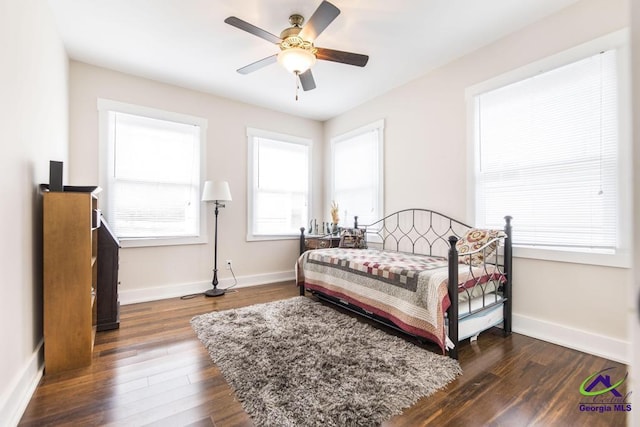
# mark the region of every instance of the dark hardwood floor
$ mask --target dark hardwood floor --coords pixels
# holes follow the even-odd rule
[[[43,377],[20,423],[24,426],[60,425],[87,426],[95,425],[216,426],[248,426],[253,424],[192,330],[188,320],[198,314],[291,297],[298,294],[297,288],[291,282],[240,289],[219,298],[197,297],[189,300],[173,299],[122,306],[120,330],[98,333],[91,367]],[[482,334],[476,343],[464,342],[460,348],[460,362],[464,373],[446,388],[418,402],[403,414],[388,421],[384,426],[529,426],[625,426],[625,412],[581,412],[579,404],[587,399],[580,395],[579,387],[588,376],[605,368],[616,367],[611,372],[612,381],[627,371],[624,365],[516,334],[503,339],[500,329],[493,329]]]

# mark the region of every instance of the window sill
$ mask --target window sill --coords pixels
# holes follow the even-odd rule
[[[248,242],[259,241],[267,241],[290,240],[299,240],[300,236],[299,234],[295,235],[262,235],[258,236],[254,235],[247,235],[246,239]]]
[[[204,244],[208,242],[206,236],[199,236],[197,237],[186,237],[164,238],[121,238],[120,243],[122,248],[158,247],[163,246],[173,246],[197,244]]]
[[[620,250],[616,253],[592,252],[584,252],[573,250],[568,250],[557,248],[539,248],[520,246],[513,246],[513,256],[517,258],[523,258],[582,264],[621,268],[631,268],[631,257],[630,253]]]

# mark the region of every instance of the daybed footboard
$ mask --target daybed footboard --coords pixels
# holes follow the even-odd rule
[[[511,217],[506,215],[504,231],[506,235],[504,239],[504,249],[501,264],[497,253],[494,257],[483,257],[483,262],[480,266],[486,273],[491,266],[494,286],[491,298],[487,298],[487,288],[482,284],[472,283],[470,287],[465,282],[460,285],[459,274],[459,256],[456,246],[459,239],[455,236],[449,236],[450,247],[448,255],[448,291],[451,304],[447,310],[448,336],[454,347],[448,351],[451,358],[458,359],[459,331],[459,322],[464,319],[490,309],[498,305],[502,305],[503,313],[503,332],[505,336],[511,335],[512,291],[512,277],[511,273],[512,259],[512,236]],[[467,294],[468,307],[464,316],[460,316],[460,295]],[[480,296],[476,301],[481,301],[480,306],[472,307],[472,292],[467,289],[478,289],[482,291],[476,293]],[[465,256],[471,256],[475,253],[482,254],[493,241],[489,241],[482,247],[475,251],[466,253]],[[496,282],[500,282],[500,289],[497,288]],[[471,273],[471,281],[476,280]],[[502,295],[498,298],[498,289]]]
[[[419,338],[432,337],[434,332],[439,330],[445,337],[439,336],[436,340],[444,351],[448,348],[450,357],[458,359],[458,346],[461,339],[477,336],[479,332],[502,322],[505,336],[511,334],[512,274],[512,241],[511,217],[505,217],[504,233],[497,232],[479,248],[476,240],[469,244],[467,231],[475,231],[469,226],[451,218],[433,211],[420,209],[408,209],[390,215],[375,223],[360,228],[366,235],[370,251],[349,249],[326,249],[312,255],[301,256],[296,265],[297,281],[302,296],[308,287],[314,295]],[[403,288],[410,278],[398,278],[405,274],[437,274],[429,272],[420,273],[417,264],[432,270],[436,267],[437,262],[441,263],[438,283],[442,283],[439,293],[442,303],[437,319],[441,319],[438,328],[414,329],[421,319],[404,317],[407,313],[400,312],[395,304],[385,306],[387,301],[376,300],[362,285],[369,280],[372,265],[374,273],[387,282],[401,280],[393,285]],[[320,277],[319,265],[340,265],[341,284],[346,276],[355,275],[347,288],[338,283],[331,283],[330,274]],[[304,232],[302,228],[300,238],[301,252],[304,252]],[[398,298],[397,291],[391,287],[389,297]],[[312,263],[311,270],[306,270],[301,266],[307,262]],[[408,254],[430,257],[413,259]],[[468,238],[459,243],[460,253],[456,245],[463,236]],[[305,280],[305,273],[312,275],[311,281]],[[381,272],[388,258],[391,263]]]

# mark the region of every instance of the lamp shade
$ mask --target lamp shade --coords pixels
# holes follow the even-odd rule
[[[297,73],[301,74],[308,70],[316,61],[316,56],[309,51],[301,48],[294,47],[283,50],[278,54],[278,62],[291,73]]]
[[[201,200],[206,202],[213,201],[231,201],[232,199],[228,182],[224,181],[205,181]]]

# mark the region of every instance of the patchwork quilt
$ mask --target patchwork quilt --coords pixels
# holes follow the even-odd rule
[[[447,341],[445,330],[444,315],[450,304],[448,293],[448,262],[446,258],[372,249],[331,248],[309,251],[301,255],[296,265],[297,283],[308,289],[315,290],[347,302],[391,321],[400,328],[414,335],[426,338],[438,344],[444,352]],[[482,283],[495,278],[495,271],[484,266],[470,266],[466,264],[459,264],[459,283],[460,289]]]

